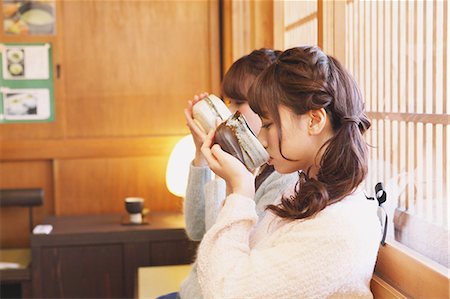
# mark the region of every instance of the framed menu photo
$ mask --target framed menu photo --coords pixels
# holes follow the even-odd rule
[[[51,46],[46,43],[37,44],[0,44],[0,53],[1,57],[0,62],[0,123],[23,122],[33,122],[54,121],[54,96],[52,64],[51,53]]]
[[[36,0],[32,1],[26,0],[0,0],[3,4],[3,12],[4,22],[3,26],[5,34],[18,35],[55,35],[55,1],[47,0]]]

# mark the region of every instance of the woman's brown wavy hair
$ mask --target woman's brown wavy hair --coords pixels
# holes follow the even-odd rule
[[[249,54],[241,57],[233,63],[226,73],[222,81],[222,92],[224,96],[240,102],[248,102],[248,90],[258,75],[276,60],[281,51],[273,50],[265,48],[260,48],[262,49],[254,50]]]
[[[312,217],[327,206],[339,201],[354,191],[366,177],[367,171],[367,145],[363,138],[363,134],[370,126],[370,122],[364,112],[364,105],[361,93],[356,83],[352,77],[336,59],[323,53],[318,47],[299,47],[285,50],[273,64],[263,71],[254,83],[249,91],[249,102],[251,109],[261,116],[269,116],[277,127],[279,135],[279,148],[282,155],[282,136],[281,123],[278,106],[283,105],[298,115],[304,114],[311,110],[324,108],[331,122],[334,133],[333,137],[325,143],[326,148],[320,162],[317,178],[309,177],[307,169],[299,173],[299,177],[294,196],[287,198],[283,197],[279,205],[270,205],[266,207],[282,218],[295,219],[301,219]]]

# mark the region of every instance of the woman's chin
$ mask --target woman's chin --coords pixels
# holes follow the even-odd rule
[[[277,166],[276,163],[270,164],[272,163],[268,163],[269,165],[273,165],[275,170],[276,171],[281,174],[287,174],[291,172],[289,170],[288,172],[286,168]]]
[[[272,160],[268,162],[268,164],[273,165],[275,170],[279,173],[282,174],[289,174],[301,170],[296,167],[286,167],[286,165],[277,165],[277,163],[273,163],[275,162]]]

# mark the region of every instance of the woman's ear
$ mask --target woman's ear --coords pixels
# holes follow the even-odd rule
[[[313,110],[308,111],[309,121],[308,131],[310,135],[317,135],[321,133],[324,129],[326,125],[327,121],[327,114],[324,108],[319,108],[321,109]]]

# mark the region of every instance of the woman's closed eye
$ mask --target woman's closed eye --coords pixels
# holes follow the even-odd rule
[[[232,102],[231,100],[231,104],[238,107],[244,104],[245,103],[247,102],[243,101],[239,101],[233,100]]]
[[[263,121],[261,128],[264,129],[269,129],[272,124],[271,122],[264,123]]]

